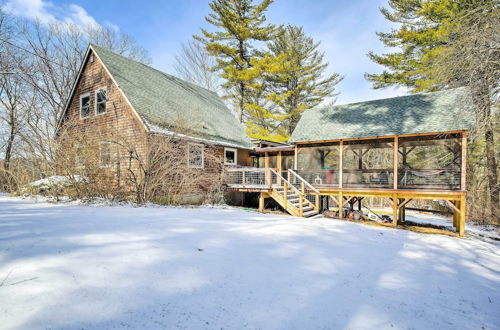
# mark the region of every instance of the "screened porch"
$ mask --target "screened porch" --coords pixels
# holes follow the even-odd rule
[[[298,175],[318,189],[340,188],[351,189],[380,189],[429,190],[465,190],[465,158],[466,138],[464,133],[449,133],[447,134],[420,135],[333,141],[318,143],[303,143],[286,148],[263,148],[253,155],[255,168],[272,168],[285,177],[287,169],[294,169]]]

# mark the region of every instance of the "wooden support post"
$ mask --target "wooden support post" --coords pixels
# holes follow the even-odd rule
[[[265,182],[266,186],[270,188],[272,187],[271,172],[269,168],[266,168],[265,171]]]
[[[458,222],[460,211],[460,202],[458,201],[452,201],[455,207],[453,209],[453,225],[455,228],[458,233]]]
[[[461,189],[462,191],[466,191],[466,168],[467,148],[467,133],[462,133],[461,150]]]
[[[397,196],[395,193],[392,198],[393,208],[393,226],[395,226],[397,225],[398,213],[398,201]]]
[[[295,144],[294,160],[294,170],[297,171],[298,167],[298,146],[296,145]]]
[[[271,186],[272,188],[272,182],[271,177],[272,179],[271,173],[269,169],[269,156],[268,152],[265,152],[265,163],[264,167],[266,168],[266,182],[270,188]]]
[[[343,141],[340,141],[339,150],[339,172],[338,176],[339,184],[339,188],[342,188],[343,186]]]
[[[282,172],[282,152],[280,151],[277,156],[277,172],[278,174],[283,175]],[[278,175],[277,180],[278,185],[280,185],[282,184],[281,180],[282,181],[280,177]]]
[[[302,194],[305,194],[305,185],[303,181],[301,181],[301,190]]]
[[[264,194],[265,193],[261,192],[259,198],[259,212],[263,212],[264,211],[265,203],[265,199]]]
[[[339,192],[338,202],[339,218],[342,219],[343,219],[343,204],[344,206],[343,193],[341,192]]]
[[[299,195],[299,216],[302,217],[303,215],[303,205],[304,201],[303,199],[303,195]]]
[[[398,198],[398,209],[399,209],[398,216],[398,222],[402,222],[403,221],[402,216],[403,216],[402,207],[399,206],[400,205],[403,203],[403,200]]]
[[[458,230],[460,236],[463,237],[465,232],[466,209],[466,198],[465,194],[461,196],[460,203],[460,210]]]
[[[242,185],[245,186],[246,184],[246,171],[243,170],[242,173]]]
[[[320,209],[320,196],[321,196],[320,194],[316,194],[315,197],[315,205],[316,211],[319,211]]]
[[[277,157],[277,162],[278,172],[280,175],[284,175],[280,172],[282,172],[282,153],[283,152],[279,151]]]
[[[393,173],[393,189],[395,189],[395,191],[398,187],[398,153],[399,155],[398,148],[398,136],[394,137],[394,141],[393,162],[393,168],[394,166]]]
[[[362,170],[363,168],[363,156],[364,154],[363,149],[361,149],[359,150],[358,159],[358,169]]]
[[[283,183],[284,191],[285,211],[289,211],[287,210],[288,202],[288,191],[287,191],[288,189],[287,182],[285,182]]]

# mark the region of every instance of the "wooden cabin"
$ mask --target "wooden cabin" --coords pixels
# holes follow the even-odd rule
[[[466,88],[455,89],[313,109],[305,112],[292,135],[289,145],[254,148],[254,166],[229,169],[226,189],[239,191],[260,193],[260,210],[264,209],[265,198],[272,198],[292,215],[311,217],[327,209],[331,205],[338,207],[338,218],[345,218],[344,206],[349,205],[351,210],[356,203],[361,210],[363,197],[379,197],[389,199],[392,205],[392,226],[405,220],[406,205],[412,200],[421,199],[442,200],[453,209],[454,226],[459,234],[463,236],[465,219],[467,134],[474,121]]]

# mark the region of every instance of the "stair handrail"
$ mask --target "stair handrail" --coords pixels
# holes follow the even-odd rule
[[[309,189],[313,190],[316,194],[320,194],[320,191],[318,190],[307,181],[304,179],[298,174],[293,170],[292,169],[288,169],[289,173],[293,173],[291,174],[293,175],[301,181],[306,185],[307,185]]]
[[[305,196],[301,191],[294,186],[280,174],[273,169],[274,168],[270,168],[268,169],[282,180],[287,183],[289,187],[293,189],[297,194],[305,197]]]

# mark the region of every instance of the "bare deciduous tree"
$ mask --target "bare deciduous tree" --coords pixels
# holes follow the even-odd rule
[[[218,74],[210,69],[216,65],[214,57],[209,55],[204,46],[194,39],[185,44],[181,44],[181,50],[175,57],[175,63],[174,68],[179,77],[185,80],[215,92],[220,92],[221,81]]]
[[[462,86],[468,86],[472,94],[471,105],[475,112],[477,125],[471,137],[473,142],[471,145],[474,157],[470,157],[470,182],[475,200],[470,205],[472,211],[487,218],[496,219],[496,223],[500,223],[500,188],[498,168],[499,146],[498,136],[500,128],[500,86],[500,11],[498,7],[489,5],[479,6],[456,19],[455,25],[457,27],[449,44],[436,61],[435,65],[438,69],[436,79],[451,87]],[[485,196],[477,196],[485,192],[489,193]],[[490,210],[484,214],[484,209]],[[481,200],[485,202],[477,203]]]

